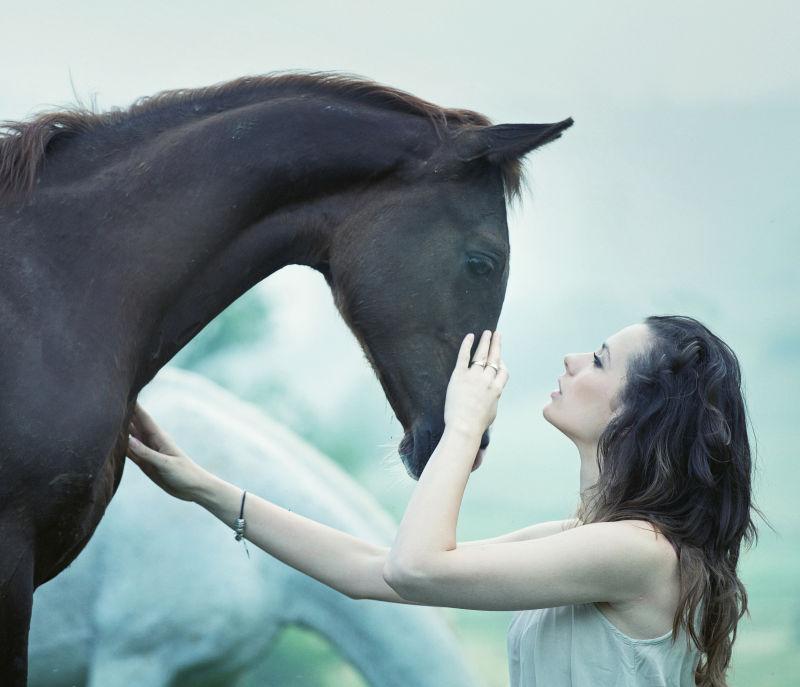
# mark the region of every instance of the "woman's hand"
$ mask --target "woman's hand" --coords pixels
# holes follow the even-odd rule
[[[182,500],[192,501],[204,479],[208,477],[209,473],[192,461],[177,445],[174,441],[137,402],[130,426],[130,435],[127,454],[130,459],[140,467],[145,474],[167,493]]]
[[[470,332],[462,342],[455,368],[448,385],[444,413],[445,425],[464,431],[482,434],[492,423],[496,416],[498,402],[509,376],[508,371],[500,356],[500,333],[486,330],[481,337],[471,365],[469,358],[473,337]],[[491,365],[495,365],[498,369],[494,369]]]

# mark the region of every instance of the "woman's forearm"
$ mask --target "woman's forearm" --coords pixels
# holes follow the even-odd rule
[[[423,563],[432,557],[456,548],[456,533],[458,517],[463,496],[475,457],[480,445],[481,434],[473,428],[467,429],[446,427],[442,437],[422,472],[402,519],[395,540],[388,557],[388,567],[398,564],[402,567]]]
[[[376,557],[385,558],[385,552],[376,545],[293,512],[248,492],[245,500],[244,515],[246,523],[245,539],[279,560],[352,598],[361,598],[363,581],[361,571],[382,568],[374,565]],[[192,499],[233,529],[240,510],[242,489],[207,472],[196,489]]]

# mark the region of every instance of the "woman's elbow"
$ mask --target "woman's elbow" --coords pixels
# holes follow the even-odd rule
[[[419,588],[419,582],[422,576],[418,568],[410,564],[399,561],[392,561],[387,559],[383,567],[382,572],[384,581],[399,595],[409,600],[413,600],[414,591]]]

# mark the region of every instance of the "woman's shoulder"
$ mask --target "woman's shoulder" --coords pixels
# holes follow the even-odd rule
[[[651,552],[658,558],[677,561],[677,552],[673,544],[665,535],[659,526],[649,521],[637,519],[628,519],[606,523],[619,531],[620,536],[625,536]]]
[[[666,537],[661,529],[655,524],[649,521],[637,519],[592,522],[586,523],[580,520],[572,519],[563,523],[570,523],[563,529],[572,529],[579,527],[601,528],[607,532],[613,532],[615,536],[623,537],[628,542],[634,545],[652,553],[658,557],[665,558],[677,558],[677,552],[671,541]]]
[[[598,522],[578,526],[585,527],[602,527],[608,542],[609,536],[620,544],[619,551],[624,552],[624,557],[631,561],[635,560],[639,569],[655,587],[674,581],[678,573],[679,560],[676,548],[657,525],[649,521],[637,519]]]
[[[620,628],[634,637],[647,638],[658,636],[669,630],[680,594],[679,562],[677,552],[673,545],[658,526],[648,521],[632,519],[613,522],[614,527],[635,546],[641,548],[650,564],[649,571],[646,575],[647,585],[643,594],[623,603],[599,603],[598,608]]]
[[[632,519],[617,522],[620,533],[631,538],[637,547],[641,547],[650,563],[650,571],[647,577],[649,591],[640,599],[646,603],[654,603],[658,606],[674,608],[679,596],[680,585],[678,552],[674,545],[665,535],[658,525],[648,521]]]

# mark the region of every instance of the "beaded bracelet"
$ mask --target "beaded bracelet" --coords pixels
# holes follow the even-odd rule
[[[234,528],[236,541],[243,541],[244,547],[248,557],[250,557],[248,548],[244,539],[244,535],[246,523],[244,516],[244,506],[246,494],[246,490],[243,490],[239,516],[235,522]]]

